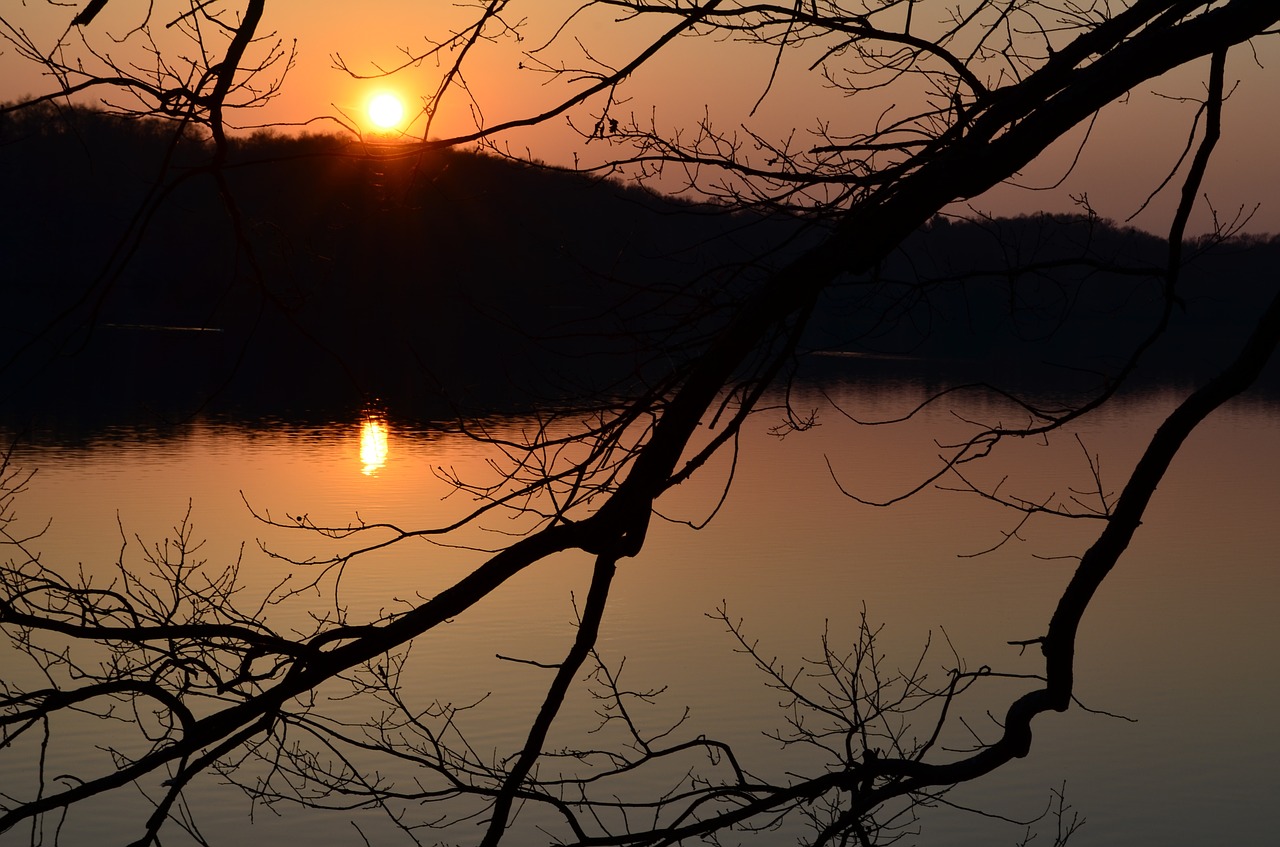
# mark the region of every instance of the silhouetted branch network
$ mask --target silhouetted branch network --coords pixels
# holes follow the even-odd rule
[[[665,373],[627,397],[593,402],[594,414],[546,415],[521,439],[495,435],[473,421],[465,432],[494,450],[490,480],[439,472],[468,502],[455,521],[419,528],[256,513],[265,522],[338,547],[313,558],[276,555],[317,572],[249,599],[236,562],[221,568],[202,562],[187,519],[159,546],[125,538],[110,580],[47,562],[12,518],[11,504],[29,480],[6,460],[0,475],[0,530],[8,554],[0,576],[0,627],[32,674],[5,676],[0,693],[0,756],[31,757],[33,779],[0,794],[0,831],[40,833],[90,801],[140,788],[154,809],[120,843],[155,844],[169,825],[190,831],[184,791],[208,773],[240,787],[257,804],[375,812],[415,844],[447,837],[492,845],[525,838],[515,819],[538,808],[548,841],[582,845],[678,844],[767,831],[791,819],[807,820],[813,845],[894,843],[950,790],[1030,753],[1036,717],[1072,705],[1076,633],[1091,598],[1123,554],[1169,464],[1198,423],[1253,382],[1280,338],[1280,299],[1270,306],[1232,364],[1185,399],[1156,433],[1117,497],[1106,490],[1091,459],[1097,501],[1078,510],[980,487],[960,472],[1012,440],[1046,436],[1102,406],[1164,332],[1175,303],[1187,220],[1218,132],[1227,52],[1276,27],[1280,6],[1269,0],[1135,0],[1126,4],[1053,4],[989,0],[964,4],[903,0],[776,4],[600,1],[576,5],[549,42],[528,52],[527,67],[569,88],[553,105],[424,145],[501,144],[509,131],[596,109],[582,136],[619,152],[600,166],[649,176],[679,168],[690,185],[732,206],[798,213],[821,228],[726,307],[725,319],[707,331],[680,336]],[[728,743],[688,732],[688,719],[647,721],[660,687],[630,688],[624,662],[606,656],[597,638],[617,569],[641,553],[659,499],[727,448],[790,366],[816,300],[835,285],[878,285],[877,267],[945,207],[1005,181],[1107,105],[1168,70],[1207,61],[1203,135],[1186,172],[1163,263],[1144,269],[1160,284],[1164,309],[1105,387],[1081,403],[1057,409],[1019,399],[1024,425],[981,424],[974,436],[943,449],[939,469],[903,497],[947,479],[1029,515],[1085,513],[1103,523],[1034,644],[1044,653],[1043,672],[1016,678],[951,656],[947,673],[937,678],[923,659],[905,670],[887,666],[876,649],[877,628],[862,614],[851,648],[823,638],[818,656],[796,670],[771,657],[723,607],[713,615],[784,703],[780,743],[816,756],[811,771],[779,777],[756,776]],[[266,1],[195,3],[163,21],[197,51],[172,50],[154,29],[158,4],[125,37],[141,41],[150,71],[117,61],[89,40],[104,3],[94,0],[51,48],[28,37],[10,12],[0,18],[9,45],[50,72],[55,88],[35,101],[106,88],[135,98],[122,109],[202,124],[223,149],[229,109],[255,106],[276,95],[290,53],[257,31]],[[468,613],[519,574],[572,551],[593,561],[574,637],[556,660],[503,656],[548,676],[514,744],[495,752],[470,737],[465,723],[476,702],[441,701],[410,669],[448,622]],[[805,142],[716,130],[709,116],[686,135],[618,111],[629,81],[685,37],[769,55],[768,98],[793,63],[854,104],[891,96],[863,128],[845,128],[827,114]],[[353,620],[340,599],[349,563],[414,537],[473,551],[475,567],[440,591]],[[445,94],[466,90],[464,59],[518,30],[512,1],[477,5],[473,25],[405,55],[405,66],[450,54],[440,90],[425,105],[430,120]],[[999,720],[960,749],[942,743],[954,733],[956,700],[996,678],[1025,685]],[[69,724],[98,720],[108,738],[76,774],[50,775],[39,765],[46,741]],[[593,740],[559,748],[551,739],[575,685],[585,676],[601,721]],[[652,33],[620,62],[607,65],[579,30],[601,14]],[[325,585],[333,589],[334,607],[314,612],[307,632],[278,632],[266,623],[275,604],[294,601]],[[476,536],[475,525],[495,513],[516,517],[506,536]],[[1058,844],[1076,828],[1060,801]],[[1046,270],[1034,260],[1005,270],[1015,274]],[[575,60],[554,58],[565,43],[582,52]]]

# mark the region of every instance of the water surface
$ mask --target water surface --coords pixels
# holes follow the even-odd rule
[[[1019,528],[1020,514],[969,493],[932,489],[889,509],[866,506],[842,495],[837,485],[866,499],[888,499],[909,489],[937,465],[938,445],[966,433],[965,419],[1013,415],[992,400],[958,400],[902,427],[859,427],[848,422],[830,402],[862,419],[891,417],[916,405],[921,388],[846,385],[793,398],[797,408],[816,409],[821,426],[782,438],[769,434],[780,415],[762,412],[745,433],[730,494],[711,524],[699,531],[730,471],[723,460],[664,500],[644,553],[621,566],[599,644],[606,662],[621,662],[636,688],[668,688],[642,718],[655,728],[690,713],[676,735],[713,735],[735,744],[750,769],[769,776],[821,765],[765,736],[785,723],[776,696],[712,613],[723,606],[765,653],[796,669],[815,654],[827,626],[835,643],[852,637],[861,611],[884,626],[879,643],[890,665],[911,665],[928,639],[927,668],[941,677],[959,655],[968,666],[1034,674],[1040,664],[1006,642],[1039,636],[1078,556],[1102,527],[1098,521],[1037,518]],[[1057,787],[1088,822],[1070,843],[1087,847],[1149,843],[1270,843],[1270,801],[1280,779],[1280,734],[1273,728],[1280,692],[1273,670],[1280,634],[1276,621],[1280,430],[1276,406],[1243,400],[1221,411],[1193,436],[1162,485],[1135,542],[1085,615],[1077,657],[1077,693],[1084,708],[1038,718],[1032,756],[948,796],[954,803],[1021,820],[1036,817]],[[491,449],[454,431],[400,421],[391,409],[384,418],[354,417],[321,426],[203,420],[161,431],[121,428],[72,443],[21,441],[13,461],[38,473],[17,506],[24,523],[52,522],[37,544],[46,562],[109,574],[118,556],[136,562],[140,545],[163,539],[189,513],[201,557],[215,564],[241,559],[246,592],[264,592],[287,576],[300,581],[307,572],[269,555],[324,556],[332,547],[309,531],[271,526],[253,516],[331,526],[386,522],[405,528],[447,523],[477,505],[447,478],[491,479]],[[519,575],[477,607],[415,646],[416,686],[423,696],[461,704],[489,698],[465,717],[471,743],[504,754],[520,743],[550,676],[547,671],[498,656],[554,663],[573,637],[576,600],[585,596],[591,564],[584,556],[561,556]],[[1097,502],[1090,456],[1108,494],[1117,492],[1147,437],[1177,401],[1174,392],[1154,392],[1119,402],[1075,433],[1009,445],[988,464],[965,471],[975,483],[1038,502]],[[311,609],[340,606],[353,620],[431,596],[484,559],[520,521],[497,514],[447,548],[417,538],[355,560],[341,577],[269,612],[282,628]],[[347,816],[310,812],[247,814],[249,802],[237,792],[208,787],[195,794],[205,836],[264,842],[282,826],[316,846],[354,843]],[[921,818],[919,844],[1016,844],[1024,828],[944,806]],[[988,709],[999,715],[1020,685],[999,683],[973,698],[962,714],[978,735],[996,735]],[[593,703],[580,691],[557,724],[558,739],[579,738],[594,720]],[[488,430],[515,439],[535,425],[530,419],[495,418]],[[70,768],[82,755],[79,737],[54,750]],[[125,818],[127,810],[103,807],[94,826]],[[755,843],[778,843],[803,831],[786,828]],[[25,775],[11,764],[0,774],[17,786]],[[469,829],[444,836],[469,844]]]

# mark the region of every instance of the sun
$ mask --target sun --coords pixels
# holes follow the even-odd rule
[[[370,99],[368,106],[368,116],[370,120],[378,129],[386,131],[396,129],[402,122],[404,115],[404,107],[402,101],[394,94],[385,92],[376,95]]]

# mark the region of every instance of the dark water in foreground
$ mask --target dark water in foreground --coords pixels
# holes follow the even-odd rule
[[[767,652],[793,666],[816,653],[826,620],[835,639],[851,636],[861,608],[885,627],[880,642],[890,664],[910,665],[931,633],[938,673],[959,653],[969,666],[1033,673],[1038,665],[1005,642],[1040,635],[1074,561],[1101,528],[1098,522],[1033,520],[997,551],[978,557],[1017,525],[1017,514],[971,495],[934,489],[888,510],[864,506],[840,495],[835,483],[873,500],[900,494],[934,466],[937,446],[964,429],[946,408],[903,427],[855,428],[815,392],[798,403],[819,408],[822,427],[782,439],[767,434],[777,415],[761,414],[745,436],[733,489],[722,511],[705,531],[659,520],[644,553],[621,567],[599,645],[606,659],[622,659],[636,688],[669,686],[647,718],[656,726],[691,711],[678,733],[715,735],[736,744],[749,769],[772,774],[814,765],[761,735],[785,722],[775,697],[710,613],[723,602]],[[1064,782],[1068,801],[1087,821],[1072,845],[1203,844],[1263,845],[1275,838],[1271,807],[1280,778],[1280,681],[1276,679],[1280,473],[1280,407],[1242,401],[1224,410],[1192,438],[1162,486],[1134,543],[1085,616],[1078,656],[1077,692],[1085,707],[1132,718],[1132,722],[1079,709],[1039,719],[1032,756],[948,797],[952,802],[1020,820],[1035,817]],[[439,468],[476,480],[489,475],[487,447],[458,435],[399,423],[392,409],[381,429],[354,420],[307,427],[198,421],[166,433],[118,429],[77,444],[20,444],[13,461],[39,471],[18,507],[24,522],[53,522],[38,544],[46,562],[109,568],[126,538],[161,539],[190,507],[196,537],[208,539],[200,555],[217,564],[242,553],[250,590],[275,583],[283,566],[258,547],[300,556],[325,550],[316,538],[254,521],[244,503],[275,517],[306,514],[315,523],[390,522],[409,528],[448,521],[473,505],[442,481]],[[585,595],[590,563],[565,557],[519,577],[437,636],[424,638],[422,684],[432,697],[467,702],[492,695],[466,719],[473,744],[505,754],[521,740],[548,676],[495,658],[500,653],[551,662],[572,636],[573,597]],[[1144,440],[1176,401],[1158,392],[1121,402],[1072,437],[1012,445],[972,477],[1031,500],[1067,500],[1092,486],[1086,453],[1097,456],[1106,491],[1118,491]],[[353,618],[415,594],[429,595],[484,558],[474,551],[409,542],[357,561],[336,591]],[[250,825],[247,800],[235,791],[209,786],[195,792],[197,820],[212,843],[265,843],[284,834],[315,846],[360,843],[345,814],[290,811],[282,818],[260,809]],[[918,844],[1015,844],[1025,828],[944,807],[923,816]],[[869,390],[843,385],[830,394],[860,419],[898,415],[919,399],[911,385]],[[697,522],[713,507],[728,469],[721,463],[659,505],[663,516]],[[996,687],[964,708],[976,730],[992,730],[986,709],[1001,711],[1016,687]],[[130,809],[95,809],[93,822],[69,820],[66,843],[91,843],[75,835],[124,820]],[[592,705],[584,700],[568,706],[560,729],[568,738],[589,725]],[[0,755],[4,794],[23,794],[27,775]],[[515,437],[531,425],[527,419],[493,419],[492,431]],[[86,735],[50,752],[75,763]],[[980,401],[961,410],[967,417],[1007,413]],[[789,843],[803,831],[784,829],[754,843]],[[466,828],[434,836],[470,844],[476,835]],[[465,540],[489,546],[502,540],[480,531]],[[23,843],[31,834],[10,832],[0,843]],[[304,614],[296,605],[275,614]]]

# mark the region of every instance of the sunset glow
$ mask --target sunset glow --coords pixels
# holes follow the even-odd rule
[[[369,414],[362,420],[360,435],[360,459],[363,465],[362,472],[366,475],[373,475],[386,464],[388,453],[388,429],[385,417],[377,414]]]
[[[298,54],[280,91],[253,107],[251,124],[294,126],[333,112],[346,126],[374,134],[399,134],[422,112],[412,97],[437,90],[442,69],[433,62],[411,63],[391,76],[382,71],[398,66],[400,41],[466,31],[473,17],[472,5],[375,2],[353,12],[316,14],[311,4],[272,4],[272,29],[297,40]],[[638,115],[653,113],[659,128],[692,127],[705,116],[723,128],[747,124],[752,134],[776,141],[824,116],[840,115],[852,125],[832,130],[853,136],[870,128],[860,116],[877,116],[897,100],[871,92],[867,105],[847,110],[842,93],[824,83],[820,66],[773,74],[774,52],[735,42],[718,43],[716,59],[710,59],[704,39],[679,39],[662,49],[659,62],[630,74],[619,94]],[[1127,220],[1178,159],[1190,118],[1201,90],[1193,68],[1136,91],[1099,118],[1080,157],[1075,156],[1083,134],[1052,148],[1018,180],[967,202],[995,215],[1077,211],[1075,199],[1087,192],[1091,206],[1104,217]],[[632,20],[614,20],[606,4],[579,15],[567,0],[547,0],[521,25],[522,37],[487,40],[467,57],[465,85],[432,102],[432,136],[442,139],[470,134],[477,114],[489,125],[525,119],[555,106],[564,91],[524,65],[527,45],[555,43],[542,57],[551,66],[572,66],[582,49],[616,67],[630,60],[648,35],[639,14]],[[1270,71],[1280,59],[1280,38],[1268,37],[1249,43],[1250,58],[1234,62],[1231,72],[1240,82],[1225,116],[1233,125],[1218,145],[1208,193],[1219,212],[1249,211],[1248,232],[1280,232],[1280,205],[1265,188],[1280,184],[1280,157],[1272,156],[1271,106],[1280,96],[1280,76]],[[148,48],[125,4],[107,3],[92,27],[68,27],[82,4],[8,3],[4,14],[15,30],[35,39],[34,52],[47,55],[60,34],[77,31],[90,39],[66,59],[90,67],[108,52],[123,65],[147,66]],[[576,167],[574,156],[593,166],[609,147],[601,144],[583,146],[577,132],[592,127],[599,104],[592,102],[570,116],[574,123],[552,121],[534,130],[518,127],[503,141],[551,164]],[[0,101],[49,92],[53,77],[21,50],[0,50]],[[1159,233],[1177,192],[1164,191],[1131,224]],[[1192,232],[1212,227],[1212,215],[1202,203],[1193,214]],[[352,74],[335,72],[333,56],[351,64]],[[131,37],[118,44],[110,40],[116,25]],[[1028,191],[1026,187],[1054,186],[1065,180],[1055,191]],[[674,176],[663,189],[679,190],[681,178]],[[766,88],[770,96],[754,108]]]
[[[396,95],[385,92],[375,96],[369,101],[368,110],[368,116],[373,125],[383,131],[393,130],[399,127],[404,117],[404,107],[402,102]]]

